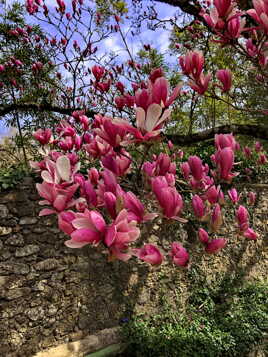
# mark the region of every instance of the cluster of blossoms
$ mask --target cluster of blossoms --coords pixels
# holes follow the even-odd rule
[[[233,0],[213,0],[213,2],[207,2],[207,6],[204,5],[200,13],[200,14],[216,36],[215,42],[217,42],[224,46],[227,45],[234,45],[237,40],[246,32],[247,34],[241,48],[247,56],[258,60],[260,66],[265,67],[268,59],[267,54],[267,42],[262,39],[268,35],[268,8],[266,0],[254,0],[252,3],[254,8],[246,11],[241,11],[238,7],[238,2]],[[249,27],[246,26],[246,15],[249,15],[256,24]]]
[[[172,143],[165,144],[161,132],[171,113],[170,107],[180,92],[179,85],[169,95],[169,83],[160,70],[154,70],[144,88],[137,89],[135,96],[136,124],[132,124],[125,119],[98,115],[91,121],[82,111],[73,112],[72,117],[60,122],[54,133],[49,129],[39,129],[33,136],[42,145],[43,161],[33,162],[32,167],[39,171],[44,182],[36,185],[40,196],[44,199],[40,204],[50,206],[41,210],[40,215],[57,214],[59,228],[71,238],[64,243],[70,248],[79,248],[88,244],[103,247],[110,260],[117,259],[125,261],[134,256],[153,265],[160,265],[165,258],[163,250],[154,244],[148,243],[139,248],[135,247],[142,232],[141,227],[147,226],[147,234],[149,238],[155,224],[162,225],[176,223],[184,224],[190,220],[198,221],[202,227],[196,232],[207,253],[216,253],[227,245],[227,239],[221,236],[224,212],[230,205],[229,214],[233,209],[238,234],[250,240],[256,240],[258,235],[250,228],[248,211],[243,205],[237,206],[240,197],[234,188],[225,195],[219,183],[231,184],[237,173],[233,172],[235,161],[235,152],[239,150],[239,146],[232,134],[215,136],[215,153],[212,158],[213,169],[196,156],[190,156],[186,162],[181,162],[183,155],[182,151],[176,152]],[[180,241],[171,242],[170,250],[167,254],[175,265],[186,267],[190,260],[189,254]],[[181,177],[192,192],[192,205],[187,204],[178,189],[178,181]],[[166,151],[174,151],[171,155],[164,153],[150,155],[150,151],[155,143]],[[92,70],[97,82],[101,80],[103,72],[95,66]],[[87,169],[86,175],[80,172],[81,162]],[[254,203],[255,198],[253,192],[250,197],[250,204]],[[194,74],[200,76],[200,71]],[[179,159],[180,166],[176,165]]]

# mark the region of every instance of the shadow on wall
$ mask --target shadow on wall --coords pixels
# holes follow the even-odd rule
[[[241,271],[244,279],[264,277],[267,272],[268,257],[264,250],[264,239],[254,242],[241,242],[241,238],[232,237],[225,251],[216,256],[207,256],[202,253],[202,247],[188,243],[193,263],[188,271],[171,266],[168,261],[159,268],[154,268],[133,259],[126,263],[118,261],[108,263],[106,257],[102,252],[87,246],[79,250],[72,250],[64,246],[65,236],[57,228],[55,216],[37,217],[40,209],[36,192],[33,183],[30,179],[26,179],[18,191],[0,194],[0,301],[1,305],[0,326],[0,356],[15,357],[28,357],[43,349],[72,341],[80,340],[85,336],[102,329],[115,326],[128,320],[134,314],[145,314],[160,313],[163,306],[163,298],[177,309],[183,309],[195,285],[195,279],[200,282],[200,276],[207,282],[213,282],[217,277],[231,274],[241,280]],[[187,240],[187,233],[176,226],[169,226],[159,235],[165,250],[173,240]],[[157,238],[152,236],[151,242]]]

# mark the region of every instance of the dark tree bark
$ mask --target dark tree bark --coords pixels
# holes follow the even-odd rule
[[[36,111],[37,112],[52,112],[65,115],[70,115],[75,111],[82,110],[82,108],[64,108],[56,106],[50,105],[49,103],[45,104],[29,103],[18,103],[14,104],[15,103],[8,105],[0,107],[0,118],[15,111],[26,112]],[[96,114],[95,112],[91,110],[87,110],[85,113],[87,116],[92,117]]]
[[[245,135],[254,138],[264,139],[268,140],[268,127],[263,126],[259,125],[226,125],[210,129],[197,133],[189,135],[166,135],[167,139],[172,141],[174,144],[185,145],[190,145],[199,142],[214,138],[214,134],[225,134],[232,133],[238,135]]]
[[[171,5],[175,7],[179,7],[182,11],[199,19],[201,18],[199,15],[201,8],[197,0],[190,1],[188,0],[155,0],[158,2],[165,3]]]

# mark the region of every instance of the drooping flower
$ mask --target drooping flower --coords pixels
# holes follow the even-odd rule
[[[33,137],[38,141],[39,141],[41,145],[45,145],[49,143],[52,135],[52,131],[49,129],[44,129],[46,130],[40,129],[38,129],[34,134],[33,132]]]
[[[238,202],[240,198],[240,196],[235,188],[231,188],[233,189],[228,190],[228,195],[233,204],[239,203]]]
[[[212,231],[216,232],[220,227],[222,224],[222,215],[220,206],[217,202],[214,207],[211,214],[211,221],[210,226],[212,230]]]
[[[198,235],[200,242],[206,245],[209,241],[209,237],[207,231],[202,228],[199,228],[198,233]]]
[[[171,248],[171,252],[169,253],[171,257],[174,264],[178,266],[185,267],[188,265],[189,261],[189,255],[187,251],[181,244],[177,242],[173,242]]]
[[[136,222],[134,221],[129,222],[128,217],[128,213],[126,209],[122,209],[124,210],[120,211],[114,222],[109,226],[107,228],[105,235],[104,242],[108,248],[110,253],[110,259],[117,259],[121,260],[126,261],[131,258],[131,251],[129,251],[129,244],[137,239],[140,234],[140,230],[136,226]]]
[[[194,195],[192,198],[192,205],[194,212],[195,216],[199,219],[202,219],[204,217],[205,213],[205,206],[203,201],[200,197],[199,195]]]
[[[80,248],[88,244],[97,244],[103,239],[106,228],[106,224],[103,217],[99,212],[95,211],[90,211],[86,209],[84,213],[77,213],[77,219],[72,220],[72,224],[75,229],[71,234],[71,240],[67,240],[65,243],[66,246],[72,248]]]
[[[239,228],[241,232],[245,232],[249,227],[249,217],[247,209],[244,206],[240,205],[236,211],[236,217],[239,227]]]
[[[216,76],[221,83],[223,85],[219,86],[223,93],[227,92],[231,89],[232,85],[232,74],[230,70],[228,69],[219,69],[216,74]]]
[[[219,239],[214,239],[207,243],[205,249],[206,252],[210,254],[214,254],[218,253],[221,249],[225,247],[227,243],[226,239],[222,238],[217,238]]]
[[[140,259],[152,265],[159,265],[161,264],[163,260],[163,256],[160,251],[155,245],[151,244],[145,244],[142,248],[138,249],[134,249],[132,250],[133,254],[134,255],[138,257]]]
[[[152,180],[152,189],[155,194],[158,201],[163,211],[163,217],[170,218],[179,220],[184,222],[185,220],[179,217],[183,207],[183,201],[181,195],[177,191],[175,187],[170,187],[166,180],[163,176],[159,176]]]
[[[249,228],[243,232],[243,236],[247,238],[248,239],[253,240],[257,240],[258,236],[259,236],[258,233],[256,233],[253,229]]]

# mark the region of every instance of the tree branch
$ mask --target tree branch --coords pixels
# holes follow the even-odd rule
[[[158,2],[165,3],[175,7],[179,7],[183,12],[193,16],[197,19],[203,21],[203,19],[199,14],[201,7],[198,2],[194,0],[191,2],[188,0],[155,0]]]
[[[165,136],[167,140],[171,140],[174,144],[185,145],[190,145],[199,142],[214,138],[214,134],[225,134],[232,133],[238,135],[245,135],[250,136],[253,138],[268,139],[268,127],[260,125],[225,125],[210,129],[197,133],[189,135],[167,135]]]
[[[238,135],[245,135],[250,136],[254,138],[264,139],[268,140],[268,127],[261,125],[247,125],[225,125],[189,135],[183,135],[171,134],[165,135],[166,140],[171,140],[174,144],[185,145],[190,145],[199,142],[214,138],[214,134],[225,134],[232,133]],[[83,108],[64,108],[56,106],[51,105],[48,103],[44,104],[30,103],[14,103],[0,108],[0,117],[11,113],[16,110],[21,111],[31,111],[52,112],[61,114],[66,115],[71,115],[73,111],[83,110]],[[85,113],[86,116],[93,118],[96,113],[92,110],[86,110]]]
[[[51,112],[57,113],[65,115],[71,115],[73,111],[76,111],[83,110],[83,108],[65,108],[57,106],[54,106],[48,103],[44,104],[30,103],[12,103],[12,104],[0,107],[0,117],[11,113],[14,111],[26,111],[24,112],[30,111]],[[92,117],[96,114],[93,110],[85,110],[85,115]]]

